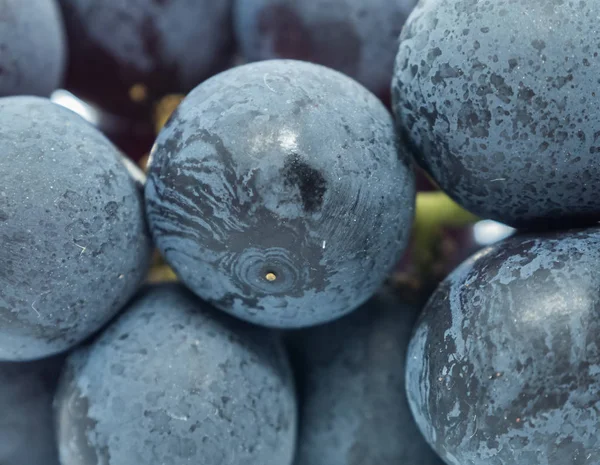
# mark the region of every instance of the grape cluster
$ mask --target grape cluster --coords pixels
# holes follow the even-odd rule
[[[600,465],[600,274],[600,205],[594,193],[600,186],[598,117],[594,105],[600,86],[599,4],[591,0],[534,2],[451,0],[245,0],[0,0],[0,465],[380,465]]]

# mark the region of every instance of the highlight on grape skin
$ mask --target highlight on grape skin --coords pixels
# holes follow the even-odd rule
[[[598,99],[600,90],[600,3],[595,1],[337,0],[0,0],[0,465],[494,465],[600,465],[599,418],[599,239]]]

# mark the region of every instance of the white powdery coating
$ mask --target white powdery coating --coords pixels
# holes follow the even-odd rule
[[[63,465],[130,465],[137,462],[147,465],[176,465],[192,463],[207,465],[291,465],[295,446],[296,426],[296,404],[290,367],[278,336],[267,331],[248,326],[221,314],[199,301],[180,285],[166,285],[149,289],[90,347],[75,353],[70,358],[56,398],[60,455]]]
[[[275,60],[238,67],[208,80],[188,95],[157,139],[145,191],[148,217],[155,241],[182,280],[197,294],[222,309],[254,323],[279,327],[302,327],[328,321],[353,310],[375,293],[406,247],[414,208],[414,175],[406,152],[397,143],[392,120],[378,99],[350,78],[321,66],[295,61]],[[265,272],[280,274],[274,283],[265,282]]]

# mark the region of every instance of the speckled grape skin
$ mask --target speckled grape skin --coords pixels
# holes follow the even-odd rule
[[[407,387],[410,405],[422,431],[438,453],[451,465],[598,465],[600,458],[600,438],[597,433],[600,420],[600,276],[597,271],[600,260],[600,228],[516,237],[480,252],[462,265],[442,283],[429,302],[411,340],[407,362]]]
[[[243,55],[251,61],[281,58],[288,58],[314,62],[337,70],[355,78],[378,96],[388,96],[394,61],[398,46],[398,37],[405,21],[417,0],[374,0],[367,2],[359,0],[238,0],[234,4],[234,23],[237,37]]]
[[[17,364],[9,363],[0,363],[0,464],[5,465],[59,465],[52,416],[52,399],[54,392],[55,384],[54,380],[61,366],[61,360],[51,359],[42,362],[22,363]]]
[[[61,465],[129,465],[137,463],[148,465],[290,465],[293,458],[296,430],[296,404],[291,370],[279,336],[266,330],[247,325],[211,308],[181,286],[172,284],[147,289],[117,321],[90,347],[77,351],[70,357],[55,400]]]
[[[211,75],[223,69],[230,62],[233,52],[233,30],[231,22],[232,0],[61,0],[68,34],[71,58],[68,73],[68,84],[113,112],[123,113],[132,102],[129,97],[129,88],[138,83],[146,86],[149,100],[170,92],[187,92]]]
[[[374,294],[405,248],[412,220],[414,205],[414,176],[407,155],[398,145],[390,115],[376,97],[350,78],[321,66],[296,61],[276,60],[237,67],[208,80],[188,95],[158,137],[151,159],[146,192],[147,213],[155,242],[178,275],[193,291],[219,308],[248,321],[274,327],[302,327],[328,321],[353,310]],[[264,278],[270,271],[278,277],[273,283]]]
[[[292,332],[289,336],[290,344],[299,361],[302,398],[301,404],[298,449],[295,465],[388,465],[393,464],[444,465],[426,443],[413,420],[405,395],[404,369],[406,352],[414,322],[418,314],[419,305],[404,302],[392,290],[382,290],[354,313],[332,323],[305,330]]]
[[[541,227],[597,221],[600,217],[600,164],[597,157],[600,152],[600,113],[595,111],[600,95],[600,30],[597,26],[600,3],[591,0],[571,1],[558,0],[521,2],[510,0],[479,2],[468,0],[423,0],[414,10],[402,32],[393,85],[394,108],[406,137],[410,140],[420,163],[447,192],[465,207],[479,215],[519,227]]]
[[[55,0],[0,0],[0,97],[15,95],[32,95],[47,96],[61,84],[66,62],[66,44],[62,18]]]
[[[149,267],[151,245],[144,218],[142,192],[130,176],[116,148],[103,136],[78,115],[45,99],[36,97],[7,97],[0,100],[0,253],[0,360],[18,361],[44,357],[70,348],[98,329],[118,311],[136,291]]]

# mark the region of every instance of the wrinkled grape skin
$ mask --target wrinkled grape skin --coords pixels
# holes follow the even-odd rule
[[[243,55],[250,61],[285,58],[314,62],[340,71],[359,81],[378,96],[388,96],[400,30],[417,0],[374,0],[367,2],[363,0],[238,0],[234,4],[234,21],[236,33]]]
[[[205,300],[238,317],[257,324],[287,328],[308,326],[328,321],[354,310],[376,292],[404,250],[412,222],[415,196],[414,175],[407,153],[398,145],[391,117],[374,95],[344,75],[317,65],[290,60],[276,60],[250,64],[230,70],[205,82],[188,95],[158,137],[151,159],[146,192],[147,215],[155,242],[184,283]],[[270,271],[278,277],[273,283],[265,278]]]
[[[420,308],[419,304],[405,302],[391,289],[381,291],[355,312],[334,322],[306,330],[294,331],[289,334],[289,344],[295,357],[302,396],[301,403],[298,448],[295,465],[376,465],[399,464],[444,465],[422,437],[413,419],[406,399],[404,370],[406,353],[412,329]]]
[[[133,296],[148,270],[151,252],[151,243],[144,217],[142,192],[121,161],[121,155],[106,138],[75,113],[39,97],[7,97],[0,100],[0,273],[0,360],[15,361],[42,358],[71,348],[100,328]]]
[[[600,393],[600,309],[598,264],[600,260],[600,228],[520,236],[483,250],[467,261],[445,280],[431,298],[416,329],[409,348],[407,367],[407,388],[410,404],[418,424],[428,441],[449,465],[563,465],[568,464],[597,465],[600,454],[598,401]]]
[[[289,363],[278,335],[240,322],[209,307],[180,285],[172,284],[146,289],[125,313],[108,328],[91,346],[79,350],[69,357],[55,401],[60,456],[63,465],[130,465],[136,463],[147,465],[182,465],[192,463],[206,465],[291,465],[295,445],[296,425],[296,401]]]
[[[66,63],[66,42],[62,19],[56,0],[0,0],[0,97],[16,95],[28,95],[49,96],[61,83]]]
[[[595,222],[600,218],[600,166],[598,162],[600,115],[595,109],[599,92],[600,58],[600,30],[597,26],[600,4],[591,0],[568,2],[557,0],[520,2],[501,0],[488,3],[465,0],[423,0],[413,11],[402,33],[393,86],[394,108],[406,139],[410,141],[419,162],[445,191],[472,212],[513,226],[543,228]]]
[[[26,363],[0,363],[0,464],[5,465],[59,465],[52,416],[52,399],[56,383],[55,381],[62,364],[62,359],[55,358],[38,362]]]
[[[230,63],[233,52],[233,33],[231,21],[231,0],[60,0],[64,15],[69,39],[70,55],[67,84],[71,88],[93,100],[104,108],[117,114],[130,114],[142,117],[151,111],[147,104],[167,93],[187,92],[214,73],[223,69]],[[138,102],[130,99],[130,89],[137,84],[145,85],[148,99]]]

